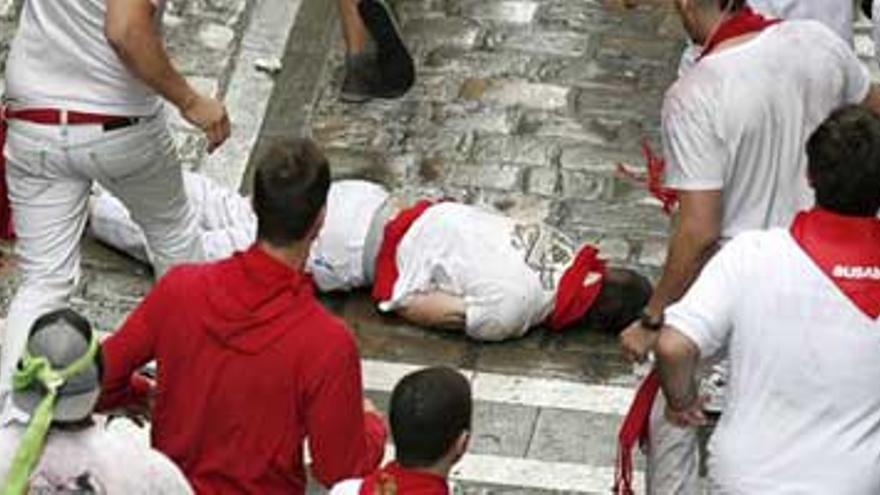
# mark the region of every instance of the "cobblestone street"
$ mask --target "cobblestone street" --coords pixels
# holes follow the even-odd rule
[[[652,0],[624,9],[623,0],[398,0],[394,2],[406,38],[416,58],[418,82],[403,99],[352,105],[339,101],[344,52],[333,0],[170,0],[165,22],[168,44],[184,74],[201,88],[225,97],[234,124],[233,137],[217,154],[207,157],[200,137],[178,118],[174,130],[186,166],[246,192],[250,156],[273,137],[299,132],[310,133],[325,147],[336,177],[371,176],[409,194],[437,193],[496,208],[520,218],[545,220],[581,241],[598,244],[606,258],[656,277],[665,254],[668,219],[644,188],[617,173],[618,162],[643,171],[642,142],[646,139],[659,152],[658,126],[662,96],[674,77],[684,38],[670,2]],[[517,342],[479,344],[456,335],[425,331],[378,314],[365,294],[326,297],[326,304],[350,323],[360,343],[368,394],[384,407],[394,382],[413,367],[430,364],[458,365],[472,377],[476,401],[473,448],[454,474],[465,494],[608,493],[613,479],[618,424],[629,403],[637,379],[611,339],[578,328],[557,336],[538,328]],[[113,330],[151,287],[152,276],[148,268],[86,238],[83,281],[72,303],[103,330]],[[0,244],[0,315],[4,314],[17,282],[11,245]],[[0,74],[20,0],[0,0]],[[863,57],[874,55],[862,25],[857,46]],[[282,68],[275,76],[262,69],[278,60]]]

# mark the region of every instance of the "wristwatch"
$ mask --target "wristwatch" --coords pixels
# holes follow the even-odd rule
[[[655,331],[659,331],[664,326],[665,320],[664,313],[661,311],[658,316],[652,316],[647,310],[643,310],[642,314],[640,318],[640,325],[644,328],[648,330]]]

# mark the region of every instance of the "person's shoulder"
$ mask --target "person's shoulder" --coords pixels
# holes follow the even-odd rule
[[[789,249],[791,242],[791,236],[786,228],[773,228],[765,230],[750,230],[739,233],[723,246],[719,255],[729,258],[753,263],[763,259],[772,260],[777,258],[781,250]]]
[[[334,315],[316,300],[309,303],[310,307],[306,313],[300,317],[300,323],[304,331],[308,334],[306,340],[315,350],[328,349],[338,353],[350,350],[357,353],[357,345],[353,333],[344,320]]]

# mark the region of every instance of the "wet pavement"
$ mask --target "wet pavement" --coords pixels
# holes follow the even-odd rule
[[[655,278],[663,260],[668,220],[645,191],[614,172],[619,161],[641,169],[640,143],[646,138],[657,148],[661,95],[672,80],[683,40],[675,15],[660,1],[644,2],[629,10],[616,0],[397,0],[396,5],[405,37],[415,54],[419,78],[414,90],[399,100],[347,105],[337,99],[342,73],[343,48],[332,0],[179,0],[170,2],[167,26],[170,49],[185,73],[201,87],[226,97],[237,135],[216,156],[206,157],[198,134],[178,120],[174,130],[186,164],[232,187],[247,189],[248,157],[274,137],[309,132],[326,148],[336,177],[367,176],[414,195],[437,192],[469,202],[488,205],[518,217],[545,220],[584,242],[597,243],[612,263],[634,267]],[[421,365],[444,364],[459,367],[473,379],[476,401],[473,449],[455,473],[465,494],[607,493],[613,473],[616,427],[637,378],[620,358],[614,340],[586,327],[556,335],[537,328],[520,341],[481,345],[458,335],[427,331],[377,313],[364,294],[323,297],[326,305],[349,322],[360,343],[368,392],[383,409],[393,383],[405,372]],[[113,330],[151,287],[150,270],[86,238],[83,280],[72,302],[102,329]],[[0,65],[4,57],[18,1],[0,0]],[[0,314],[4,314],[17,279],[7,255],[0,270]],[[278,60],[283,68],[275,77],[258,68]],[[860,37],[859,49],[867,56],[874,47]],[[0,250],[9,255],[12,246],[0,244]]]

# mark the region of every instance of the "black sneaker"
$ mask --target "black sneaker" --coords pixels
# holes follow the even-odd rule
[[[403,95],[412,87],[415,81],[415,69],[413,59],[402,39],[394,13],[385,0],[361,0],[358,4],[358,10],[366,28],[375,42],[376,46],[375,60],[377,72],[379,76],[371,88],[372,96],[380,98],[395,98]]]
[[[340,93],[341,100],[348,103],[360,103],[373,98],[381,97],[381,85],[382,77],[374,53],[365,53],[346,56],[345,65],[345,74]]]

